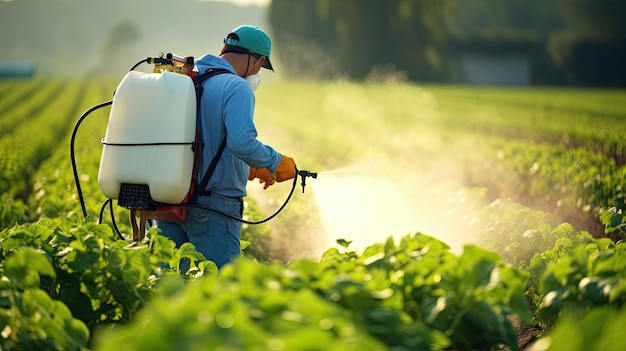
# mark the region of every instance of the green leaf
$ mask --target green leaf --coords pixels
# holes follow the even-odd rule
[[[16,286],[22,289],[40,286],[40,275],[45,275],[51,277],[56,277],[55,271],[48,257],[32,248],[25,247],[17,250],[10,255],[5,262],[4,267],[4,273]]]
[[[111,248],[111,249],[106,251],[106,259],[108,260],[108,264],[109,268],[119,269],[123,269],[127,263],[127,259],[126,252],[123,250],[115,248]]]
[[[192,262],[195,261],[206,260],[206,259],[201,253],[197,251],[194,245],[188,242],[187,242],[183,244],[182,244],[179,250],[180,252],[180,258],[187,258],[191,260]]]
[[[342,247],[347,249],[349,246],[353,241],[349,241],[344,239],[337,239],[336,242]]]
[[[251,242],[249,241],[244,240],[240,240],[240,248],[242,256],[243,256],[245,249],[249,247],[251,244]]]
[[[80,286],[73,284],[64,284],[59,287],[58,299],[66,303],[66,304],[77,318],[84,320],[96,320],[100,315],[93,310],[92,301],[87,295],[80,290]]]
[[[156,235],[151,235],[151,256],[156,263],[166,263],[170,261],[173,257],[176,245],[173,241],[166,237],[162,235],[158,235],[154,234]],[[152,234],[154,230],[156,234],[156,229],[152,228],[149,234]]]
[[[203,275],[210,276],[217,276],[218,272],[218,268],[216,264],[212,261],[208,260],[205,260],[198,263],[198,268],[202,273],[203,271]]]
[[[133,285],[145,283],[151,273],[151,269],[152,267],[150,259],[146,253],[139,251],[127,251],[127,263],[125,267],[122,272],[122,276],[125,281]]]
[[[383,324],[392,327],[399,325],[401,322],[400,316],[398,312],[393,310],[378,308],[374,308],[367,311],[366,313],[369,319],[377,323]]]
[[[64,326],[66,331],[73,340],[80,345],[87,345],[90,337],[90,333],[88,328],[82,321],[74,319],[70,319]]]
[[[512,312],[518,316],[522,321],[526,322],[530,322],[533,316],[529,306],[527,298],[521,293],[517,293],[519,294],[514,294],[511,298],[509,302]]]

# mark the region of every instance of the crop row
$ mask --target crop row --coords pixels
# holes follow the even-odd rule
[[[66,88],[67,81],[55,80],[49,83],[43,80],[37,80],[27,85],[23,85],[25,89],[16,89],[3,100],[3,106],[7,111],[1,115],[0,124],[0,136],[11,134],[18,126],[22,125],[30,119],[34,119],[47,113],[46,109],[50,103],[60,97]]]
[[[35,220],[43,216],[50,218],[67,217],[77,214],[82,214],[78,198],[70,156],[70,140],[80,114],[89,107],[110,99],[114,87],[104,83],[98,85],[95,82],[84,87],[84,99],[80,106],[87,106],[79,111],[71,111],[71,118],[72,124],[63,132],[59,146],[53,149],[48,157],[32,174],[32,186],[28,200],[30,211],[30,219]],[[100,153],[102,148],[100,142],[105,132],[109,109],[103,109],[95,111],[81,123],[76,131],[73,150],[77,174],[80,182],[88,213],[97,215],[105,198],[101,193],[96,182]]]
[[[101,350],[167,348],[226,347],[239,349],[348,350],[426,349],[431,350],[486,349],[490,350],[517,349],[516,324],[533,323],[547,330],[539,350],[586,350],[599,344],[582,329],[604,315],[607,326],[620,318],[626,297],[626,245],[606,239],[596,239],[567,225],[550,226],[540,214],[512,205],[497,205],[477,224],[489,229],[504,229],[497,221],[505,223],[512,212],[536,219],[542,230],[529,234],[519,235],[509,251],[515,252],[537,244],[535,254],[526,254],[519,267],[503,260],[497,253],[469,245],[459,255],[452,254],[444,243],[420,233],[372,245],[360,253],[349,250],[350,242],[338,241],[342,249],[330,248],[317,260],[302,259],[287,263],[263,264],[243,257],[220,272],[188,245],[175,250],[173,243],[152,230],[144,242],[133,245],[117,240],[109,226],[86,221],[76,216],[17,226],[2,231],[0,243],[0,281],[4,292],[0,304],[0,325],[3,329],[2,348],[92,349]],[[178,273],[179,261],[185,257],[197,262],[197,266],[185,275]],[[560,322],[573,317],[579,318],[581,325]],[[574,339],[563,337],[569,333],[582,336]]]
[[[318,83],[293,84],[259,97],[259,120],[264,131],[285,141],[279,146],[302,156],[307,164],[318,164],[321,169],[331,169],[354,164],[371,176],[390,176],[398,182],[417,174],[432,173],[437,180],[455,181],[462,187],[483,187],[487,189],[487,202],[502,198],[512,198],[530,207],[553,213],[561,219],[598,236],[604,236],[605,225],[599,217],[610,209],[617,215],[612,222],[621,222],[620,212],[626,212],[625,194],[626,184],[626,142],[623,136],[626,114],[625,91],[588,91],[549,89],[492,89],[443,87],[393,86],[341,83],[323,85]],[[607,233],[618,239],[624,234],[614,225]]]
[[[618,212],[626,212],[626,166],[617,166],[615,160],[602,154],[580,148],[571,149],[556,145],[537,145],[516,141],[501,141],[493,140],[494,151],[462,160],[480,165],[471,169],[467,174],[467,184],[487,187],[492,196],[498,198],[511,198],[528,206],[550,212],[562,221],[569,222],[598,236],[610,235],[617,239],[623,239],[623,230],[610,229],[605,231],[605,226],[601,221],[602,214],[610,210]]]
[[[42,85],[48,89],[63,89],[63,95],[51,99],[44,88],[44,93],[36,95],[46,99],[45,103],[38,101],[30,109],[26,103],[3,113],[2,120],[13,120],[9,116],[17,113],[20,123],[12,130],[10,134],[4,135],[0,138],[0,147],[3,151],[0,161],[0,192],[6,195],[19,196],[28,191],[27,187],[30,176],[58,145],[62,137],[66,132],[78,110],[81,101],[84,84],[78,81],[70,81],[62,85],[54,83]]]
[[[626,144],[619,131],[623,128],[626,109],[623,91],[548,90],[536,89],[519,91],[502,89],[497,91],[477,89],[473,90],[435,89],[440,98],[442,110],[454,123],[450,125],[470,130],[478,130],[486,134],[502,136],[506,138],[524,139],[532,143],[559,144],[571,148],[583,148],[606,155],[617,160],[617,164],[624,164],[626,160]],[[470,119],[457,116],[473,116]]]
[[[348,242],[341,243],[345,250],[330,249],[318,260],[294,260],[288,264],[262,264],[243,259],[217,276],[207,261],[186,276],[176,275],[179,258],[201,259],[192,247],[177,249],[152,229],[147,241],[136,246],[117,239],[109,226],[82,219],[69,160],[69,141],[72,123],[84,109],[109,98],[114,84],[90,82],[78,91],[76,82],[69,82],[63,92],[36,114],[16,125],[11,135],[31,128],[34,142],[47,145],[39,157],[25,157],[19,178],[11,167],[2,178],[8,185],[2,207],[0,249],[3,296],[0,312],[5,349],[29,343],[35,347],[77,349],[87,346],[104,350],[125,347],[143,348],[217,343],[234,348],[309,349],[314,345],[320,349],[483,349],[516,348],[515,331],[507,316],[554,334],[542,344],[582,351],[594,345],[588,339],[567,340],[559,335],[584,333],[575,325],[559,323],[562,314],[589,322],[605,316],[617,321],[624,301],[624,244],[595,238],[557,217],[513,203],[497,201],[484,208],[454,208],[481,236],[483,249],[470,245],[457,257],[440,241],[421,234],[373,245],[360,254],[349,250]],[[406,168],[407,173],[423,171],[424,166],[438,157],[463,169],[468,185],[489,187],[493,198],[511,192],[524,201],[574,208],[595,216],[608,206],[623,208],[624,171],[611,158],[588,149],[525,141],[542,119],[533,117],[538,108],[472,106],[466,99],[446,100],[441,92],[412,86],[341,85],[327,86],[285,84],[283,94],[259,97],[259,123],[264,135],[272,135],[281,151],[304,156],[298,162],[323,169],[358,161],[360,157],[386,158]],[[102,110],[85,121],[76,137],[76,159],[89,214],[97,215],[103,200],[95,179],[108,110]],[[0,141],[17,143],[1,160],[19,159],[13,151],[24,148],[24,157],[33,153],[6,134]],[[595,130],[587,123],[585,133],[617,140],[607,128]],[[257,259],[265,250],[256,239],[248,256]],[[51,140],[37,136],[41,129],[36,120],[56,135]],[[580,133],[572,133],[572,120],[561,129],[585,142]],[[2,120],[19,105],[3,109]],[[546,127],[546,135],[556,135],[556,126]],[[298,216],[289,230],[297,236]],[[189,290],[185,284],[203,275]],[[25,205],[16,196],[28,194]],[[117,217],[122,219],[125,211],[116,208]],[[120,220],[123,232],[128,230],[125,220]],[[247,215],[260,216],[253,207]],[[373,164],[374,172],[387,173]],[[288,241],[295,237],[275,236]],[[506,130],[507,117],[513,124]]]
[[[600,214],[613,207],[617,216],[624,208],[624,168],[610,157],[622,153],[625,144],[617,126],[607,128],[624,117],[619,92],[587,95],[586,104],[577,99],[577,92],[552,91],[553,100],[542,91],[497,91],[430,87],[361,85],[345,83],[332,85],[282,83],[268,88],[279,93],[259,97],[257,120],[262,134],[272,136],[268,141],[286,153],[298,155],[298,163],[321,171],[364,160],[387,159],[405,173],[429,171],[439,172],[444,179],[448,173],[463,174],[462,185],[488,187],[489,199],[512,197],[529,206],[558,214],[561,219],[599,235],[604,227],[599,218]],[[21,120],[13,132],[0,138],[6,152],[0,158],[3,173],[0,183],[4,196],[3,223],[37,219],[40,215],[63,216],[76,211],[77,196],[71,176],[67,147],[72,123],[84,109],[111,98],[115,82],[87,84],[78,91],[78,83],[74,82],[46,104],[40,103],[60,82],[39,82],[36,93],[31,82],[0,84],[13,93],[0,106],[3,110],[1,120]],[[90,213],[98,213],[102,200],[95,179],[108,107],[89,116],[79,131],[76,146],[81,181]],[[295,199],[286,211],[298,223],[308,220],[311,208]],[[287,229],[278,235],[297,242],[298,225],[280,223],[275,230]],[[394,174],[394,170],[377,169],[374,163],[371,168],[374,175]],[[446,169],[430,169],[438,164],[446,164]],[[27,102],[13,103],[20,97],[28,97]],[[572,115],[567,112],[580,107],[580,113]],[[33,112],[27,119],[22,111]]]

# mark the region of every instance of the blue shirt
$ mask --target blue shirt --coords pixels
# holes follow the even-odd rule
[[[236,75],[234,68],[225,60],[212,55],[205,55],[195,62],[198,72],[202,73],[209,68],[226,68],[234,74],[225,73],[214,76],[204,81],[203,85],[204,89],[199,110],[197,115],[201,122],[200,135],[204,143],[203,153],[198,175],[201,180],[222,141],[226,135],[226,147],[207,186],[207,190],[221,195],[233,197],[242,197],[246,195],[246,187],[250,167],[259,168],[265,168],[274,173],[282,156],[270,146],[264,144],[257,139],[258,134],[253,121],[255,102],[254,93],[249,83],[244,79]],[[200,196],[198,202],[203,202]]]

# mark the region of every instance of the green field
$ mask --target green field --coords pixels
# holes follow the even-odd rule
[[[316,210],[333,221],[333,227],[343,218],[348,221],[343,227],[371,228],[375,222],[350,207],[370,209],[380,222],[394,222],[386,232],[378,232],[378,242],[391,234],[402,234],[418,230],[440,238],[452,246],[472,240],[473,230],[460,218],[475,216],[474,210],[497,200],[508,200],[551,213],[559,223],[568,222],[599,237],[605,234],[598,215],[610,207],[623,208],[624,168],[626,149],[623,130],[626,125],[626,97],[623,91],[547,89],[496,89],[405,85],[284,83],[275,87],[269,86],[259,91],[257,119],[262,139],[296,158],[300,168],[324,171],[314,185],[314,193],[324,197]],[[357,240],[363,235],[376,234],[357,232],[333,234]],[[478,190],[485,196],[468,196]],[[334,183],[343,185],[342,191],[333,187]],[[335,197],[330,189],[339,190]]]
[[[164,335],[145,333],[135,339],[143,320],[152,329],[171,329],[173,340],[191,339],[189,346],[215,338],[223,345],[246,350],[255,344],[278,350],[307,349],[301,340],[315,340],[321,349],[413,349],[501,349],[524,346],[505,316],[516,316],[529,331],[541,330],[546,350],[565,345],[583,351],[600,335],[610,335],[610,321],[623,321],[626,296],[626,267],[624,258],[626,165],[626,90],[535,88],[500,88],[340,82],[265,82],[258,91],[256,120],[260,139],[296,160],[299,168],[320,172],[318,179],[309,179],[304,195],[298,187],[286,210],[266,225],[244,225],[242,239],[252,242],[242,260],[218,275],[204,267],[204,277],[177,278],[158,269],[159,263],[194,254],[173,249],[152,230],[149,243],[130,252],[124,241],[115,240],[108,210],[103,211],[103,225],[95,225],[105,200],[97,185],[97,174],[109,107],[95,111],[83,122],[76,135],[76,161],[89,218],[83,220],[70,161],[70,139],[76,119],[89,108],[112,97],[117,81],[47,80],[0,80],[0,189],[3,199],[0,215],[0,267],[7,291],[1,301],[0,322],[5,324],[2,340],[7,349],[26,341],[86,344],[82,323],[86,326],[90,348],[114,350],[131,342],[135,349],[144,349],[166,341]],[[32,291],[46,291],[53,301],[66,303],[72,312],[66,319],[75,341],[67,341],[42,321],[38,330],[19,329],[35,307],[20,309],[18,301],[31,299],[44,307],[52,303],[42,297],[24,297]],[[250,182],[245,216],[250,219],[261,219],[276,210],[291,188],[287,181],[264,191]],[[35,252],[46,253],[49,260],[33,266],[38,279],[17,279]],[[169,303],[190,320],[206,318],[207,332],[189,326],[166,310]],[[115,207],[115,219],[123,235],[129,235],[128,210]],[[130,321],[128,327],[111,328],[98,344],[99,327]],[[211,318],[194,308],[204,303],[200,293],[211,297],[205,306]],[[596,325],[600,319],[606,328],[585,333],[584,325]],[[198,284],[199,292],[182,288],[187,284]],[[113,261],[132,274],[115,271]],[[229,311],[228,319],[220,321],[219,311]],[[99,275],[120,278],[103,282]],[[26,245],[39,251],[19,250]]]

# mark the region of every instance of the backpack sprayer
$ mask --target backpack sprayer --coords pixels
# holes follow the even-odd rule
[[[83,214],[87,218],[87,213],[76,165],[74,149],[75,138],[80,125],[90,113],[105,106],[112,105],[107,126],[98,176],[99,187],[107,199],[101,207],[99,221],[102,222],[104,209],[109,206],[113,226],[120,238],[124,239],[117,227],[113,212],[113,199],[117,199],[119,205],[130,210],[134,241],[143,240],[147,219],[184,220],[187,207],[200,207],[246,224],[258,224],[266,222],[281,212],[292,196],[300,175],[303,194],[306,183],[306,177],[317,178],[317,173],[304,170],[296,170],[291,190],[282,205],[271,215],[260,221],[247,221],[194,202],[194,195],[199,157],[203,144],[197,132],[196,115],[202,91],[201,85],[202,81],[225,71],[200,73],[194,70],[194,58],[161,53],[156,57],[149,57],[136,63],[121,81],[114,93],[114,98],[88,109],[76,122],[71,138],[70,153],[75,182]],[[143,63],[153,64],[153,73],[148,73],[133,70]],[[217,153],[211,163],[216,163],[221,154]],[[213,171],[209,165],[208,177]],[[138,214],[140,218],[140,223],[135,222]]]

